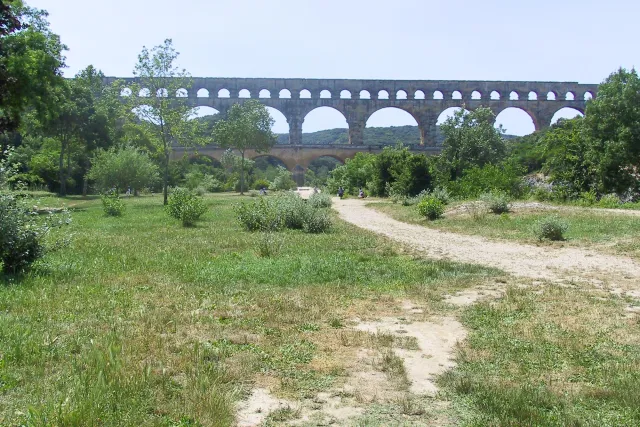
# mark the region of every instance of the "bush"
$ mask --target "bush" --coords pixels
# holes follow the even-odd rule
[[[327,208],[331,207],[332,203],[331,196],[326,193],[314,193],[309,197],[308,202],[312,207],[317,208]]]
[[[123,215],[126,209],[124,202],[121,199],[115,190],[114,192],[107,193],[101,196],[104,211],[107,216],[111,216],[118,217]]]
[[[13,274],[26,271],[34,262],[43,256],[48,249],[45,245],[44,239],[51,229],[69,223],[70,219],[67,211],[55,214],[50,214],[45,218],[40,218],[27,207],[26,202],[8,193],[0,193],[0,260],[3,272]]]
[[[490,211],[496,214],[500,214],[504,213],[509,212],[510,208],[509,203],[510,202],[509,197],[504,191],[491,191],[493,192],[481,194],[480,199]]]
[[[284,228],[284,221],[282,216],[278,211],[274,202],[268,201],[264,198],[260,198],[250,202],[244,202],[234,207],[236,213],[236,217],[242,226],[248,231],[276,231]]]
[[[262,188],[269,189],[271,184],[268,180],[264,179],[259,179],[254,182],[253,187],[254,190],[261,190]]]
[[[170,196],[166,208],[167,213],[172,217],[182,221],[183,226],[192,226],[206,211],[206,205],[202,199],[186,189],[176,188]]]
[[[194,189],[194,194],[201,197],[205,195],[206,194],[206,190],[204,187],[200,186],[199,186]]]
[[[432,196],[427,196],[420,201],[417,206],[418,211],[421,216],[425,217],[430,220],[434,220],[442,217],[444,213],[444,205],[441,201],[436,198]]]
[[[578,205],[583,206],[593,206],[597,201],[597,196],[595,191],[593,190],[589,190],[591,191],[580,193],[579,199],[578,201]]]
[[[599,207],[606,208],[618,208],[621,206],[621,202],[619,197],[615,194],[608,194],[604,196],[602,196],[602,197],[597,204]]]
[[[282,218],[285,227],[292,229],[302,229],[304,216],[307,206],[306,202],[297,194],[293,192],[285,192],[287,193],[280,194],[273,200],[278,213]]]
[[[265,231],[267,232],[262,232],[257,241],[258,256],[263,257],[272,257],[277,255],[280,251],[284,243],[283,239],[274,233],[269,231]]]
[[[269,189],[274,190],[287,190],[294,189],[298,186],[292,178],[292,173],[282,166],[278,166],[277,170],[277,174],[274,179],[273,183],[270,184]]]
[[[327,211],[319,209],[315,209],[309,206],[304,213],[303,222],[302,227],[304,232],[309,233],[320,233],[328,231],[332,225],[331,217]]]
[[[536,238],[541,241],[546,239],[554,241],[564,240],[564,233],[568,230],[568,224],[555,214],[538,220],[534,225],[533,232]]]
[[[524,171],[522,166],[514,164],[511,162],[504,162],[498,165],[488,164],[481,168],[476,166],[465,171],[462,177],[455,181],[451,182],[447,185],[452,194],[460,198],[477,198],[483,193],[495,190],[501,190],[513,197],[521,197],[524,193],[526,188],[525,183],[522,177]]]
[[[260,192],[256,190],[249,190],[249,194],[248,192],[249,197],[258,197],[260,194]]]
[[[430,195],[435,198],[439,200],[445,205],[449,204],[451,200],[451,195],[449,191],[445,188],[443,187],[437,187],[431,191]],[[428,194],[425,192],[421,192],[418,196],[418,197],[422,198],[426,196]]]

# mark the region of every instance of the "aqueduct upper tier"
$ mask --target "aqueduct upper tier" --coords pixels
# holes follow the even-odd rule
[[[435,146],[436,124],[440,113],[451,107],[463,107],[470,110],[483,106],[491,108],[496,115],[507,108],[519,108],[530,115],[537,130],[550,126],[554,114],[562,108],[569,107],[584,113],[586,101],[597,96],[598,85],[573,82],[493,81],[399,80],[316,79],[276,78],[192,78],[190,86],[169,93],[165,88],[144,88],[136,96],[167,96],[186,97],[191,105],[212,107],[224,114],[232,105],[253,98],[283,113],[289,125],[289,142],[293,145],[302,145],[302,124],[306,115],[317,107],[332,107],[343,114],[349,126],[349,143],[358,146],[364,145],[363,132],[369,117],[375,112],[383,108],[392,107],[406,111],[414,117],[420,130],[422,145]],[[126,78],[106,77],[105,83],[121,80],[130,85],[138,82],[138,78]]]

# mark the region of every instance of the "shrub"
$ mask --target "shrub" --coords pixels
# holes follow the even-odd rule
[[[114,192],[107,193],[101,196],[104,211],[107,216],[112,216],[117,217],[123,215],[126,209],[124,202],[121,199],[115,190]]]
[[[295,189],[297,185],[292,177],[292,173],[282,166],[278,166],[277,170],[277,174],[273,182],[269,187],[272,190],[286,190]]]
[[[462,177],[455,181],[449,183],[448,187],[452,194],[461,198],[476,198],[483,193],[494,190],[501,190],[514,197],[518,197],[522,196],[525,190],[525,183],[522,177],[523,169],[521,165],[516,165],[511,162],[504,162],[498,165],[488,164],[481,168],[476,166],[465,171]]]
[[[597,204],[599,207],[608,208],[618,208],[621,206],[621,202],[619,197],[615,194],[609,194],[602,196],[602,197]]]
[[[259,190],[263,188],[268,189],[269,189],[271,184],[268,180],[264,179],[259,179],[254,182],[253,187],[254,190]]]
[[[509,212],[510,207],[509,204],[509,198],[507,194],[503,191],[493,191],[491,192],[482,194],[480,198],[481,200],[490,211],[496,214],[499,214]]]
[[[313,193],[309,198],[308,202],[312,207],[317,208],[327,208],[331,207],[332,203],[331,196],[326,193]]]
[[[306,202],[297,194],[292,192],[287,192],[277,196],[274,200],[277,212],[278,212],[284,222],[284,227],[292,229],[302,229],[304,216],[307,206]]]
[[[206,190],[204,187],[200,186],[199,186],[195,188],[194,191],[195,194],[202,197],[203,196],[206,194]]]
[[[328,231],[332,227],[332,222],[329,213],[324,210],[316,209],[308,206],[304,214],[302,227],[304,232],[309,233],[320,233]]]
[[[579,193],[581,194],[580,195],[578,201],[578,205],[583,206],[593,206],[597,201],[597,196],[595,191],[593,190],[589,190],[591,191]]]
[[[430,220],[434,220],[442,217],[444,210],[444,205],[441,201],[436,198],[431,196],[428,196],[418,203],[417,208],[420,215],[425,217]]]
[[[249,194],[248,192],[249,197],[258,197],[260,195],[259,191],[255,190],[249,190]]]
[[[67,211],[55,214],[50,214],[45,218],[40,218],[27,207],[26,202],[8,193],[0,193],[0,260],[3,272],[15,274],[25,271],[38,259],[42,257],[48,249],[44,241],[45,237],[52,228],[70,223],[70,218]]]
[[[169,198],[166,208],[167,213],[172,217],[182,221],[183,226],[192,226],[206,211],[206,206],[201,198],[190,192],[188,189],[176,188]]]
[[[553,241],[564,240],[564,233],[568,230],[568,224],[555,214],[538,220],[534,225],[533,232],[536,238],[541,241],[545,239],[551,240]]]
[[[449,191],[445,188],[443,187],[437,187],[431,191],[430,195],[435,198],[439,200],[445,205],[449,204],[451,200],[451,195]],[[417,196],[421,198],[426,196],[427,194],[426,192],[422,192]]]
[[[234,207],[236,213],[236,217],[242,226],[248,231],[276,231],[284,228],[284,221],[282,216],[278,211],[273,201],[268,201],[264,198],[260,198],[250,202],[244,202]]]

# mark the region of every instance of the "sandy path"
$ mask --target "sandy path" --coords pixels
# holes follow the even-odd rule
[[[421,226],[400,222],[374,210],[365,207],[365,202],[357,199],[347,199],[341,200],[335,197],[333,206],[339,213],[341,218],[359,227],[381,234],[427,254],[430,258],[441,259],[477,264],[498,268],[514,275],[522,277],[553,280],[577,278],[627,281],[640,279],[640,264],[631,258],[612,256],[588,250],[573,248],[553,248],[493,240],[481,237],[464,235],[436,230]]]

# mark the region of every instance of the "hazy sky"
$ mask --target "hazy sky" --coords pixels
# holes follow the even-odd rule
[[[520,1],[516,0],[456,1],[405,0],[270,0],[116,0],[104,1],[74,0],[26,0],[29,5],[49,11],[51,26],[69,48],[65,75],[71,76],[91,63],[108,75],[131,76],[137,56],[143,45],[151,47],[170,37],[180,54],[179,63],[193,76],[397,79],[577,81],[583,83],[599,83],[620,66],[630,68],[640,63],[637,31],[640,3],[636,0],[554,0]],[[304,131],[335,127],[345,120],[338,114],[318,110],[305,120]],[[367,125],[397,125],[411,123],[401,114],[383,111]],[[528,125],[515,113],[499,119],[514,133],[525,133]],[[286,124],[279,121],[276,130],[282,131]]]

